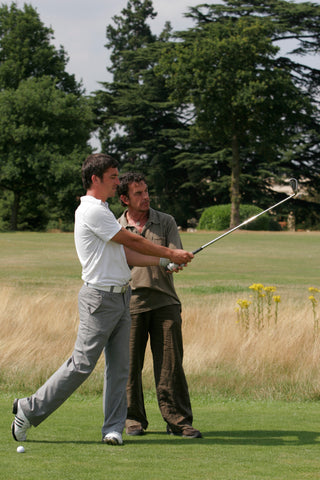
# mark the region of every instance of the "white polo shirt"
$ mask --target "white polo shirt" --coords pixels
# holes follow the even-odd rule
[[[111,240],[120,230],[121,226],[117,221],[113,214],[110,210],[107,202],[103,202],[90,195],[81,197],[81,202],[75,213],[75,223],[74,236],[76,249],[82,268],[82,279],[86,282],[93,284],[96,288],[110,286],[124,286],[130,279],[131,275],[127,262],[123,246]]]

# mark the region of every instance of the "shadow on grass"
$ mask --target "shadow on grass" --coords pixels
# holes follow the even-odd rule
[[[204,439],[213,444],[230,445],[253,445],[264,446],[303,445],[320,444],[320,432],[307,431],[269,430],[242,430],[238,431],[225,431],[207,432]]]
[[[124,437],[124,445],[130,445],[180,445],[185,448],[186,443],[202,445],[228,445],[233,446],[237,445],[276,446],[320,445],[320,432],[307,431],[271,430],[241,430],[239,431],[221,431],[203,432],[203,438],[199,439],[191,439],[169,436],[165,433],[153,432],[147,432],[146,435],[133,438]],[[100,441],[72,440],[28,440],[27,443],[59,444],[94,445],[98,444],[105,445]]]

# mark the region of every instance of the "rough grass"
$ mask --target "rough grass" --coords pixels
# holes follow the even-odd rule
[[[183,311],[184,363],[190,389],[194,392],[214,391],[218,394],[234,397],[243,397],[283,399],[317,399],[320,392],[320,372],[318,366],[320,351],[320,337],[314,334],[311,308],[306,302],[304,306],[291,301],[281,303],[277,325],[272,322],[259,331],[253,321],[248,330],[240,327],[235,310],[237,295],[226,293],[204,298],[204,302],[190,302],[187,298]],[[72,293],[61,295],[51,290],[46,294],[22,293],[15,287],[0,288],[0,365],[2,390],[33,390],[58,368],[72,351],[75,339],[78,321],[76,296]],[[84,384],[82,391],[95,394],[101,391],[103,364],[101,360],[97,369],[89,381]],[[152,358],[148,349],[145,366],[145,388],[152,388]]]
[[[287,480],[314,479],[319,477],[319,455],[318,402],[300,401],[319,399],[319,336],[314,334],[314,317],[308,297],[308,286],[319,286],[319,233],[290,235],[243,232],[214,248],[199,254],[191,265],[176,277],[176,285],[183,304],[184,362],[191,394],[195,425],[204,435],[203,439],[187,440],[166,435],[164,423],[158,408],[153,386],[150,350],[147,355],[144,378],[147,414],[150,424],[147,436],[131,438],[124,435],[125,446],[121,448],[102,445],[100,441],[102,371],[102,363],[78,391],[42,425],[30,431],[24,454],[16,454],[17,443],[10,436],[12,399],[16,396],[32,393],[71,354],[77,330],[77,292],[81,284],[79,266],[75,255],[72,235],[44,234],[0,234],[0,442],[0,478],[7,479],[103,479],[111,477],[137,479],[195,478],[221,480],[249,480],[264,479]],[[255,282],[277,286],[277,294],[281,295],[277,326],[272,319],[260,330],[256,329],[254,313],[250,306],[249,329],[241,328],[235,309],[239,298],[249,298],[248,286]],[[212,234],[183,234],[184,246],[192,250],[209,240]]]

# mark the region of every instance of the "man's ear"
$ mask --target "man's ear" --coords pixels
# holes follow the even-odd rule
[[[91,176],[91,180],[92,184],[94,184],[99,183],[97,182],[101,179],[96,175],[95,174]]]
[[[120,200],[126,205],[128,205],[129,201],[128,197],[127,196],[122,194],[121,196],[120,194]]]

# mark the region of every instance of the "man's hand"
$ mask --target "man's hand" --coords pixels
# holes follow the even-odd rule
[[[185,264],[178,265],[178,264],[171,263],[166,267],[166,271],[169,273],[179,273],[179,271],[183,270],[184,267],[187,267],[187,265]]]
[[[170,262],[165,268],[168,273],[177,273],[185,267],[187,267],[187,265],[185,264],[181,264],[181,265]]]
[[[186,264],[192,260],[194,256],[192,252],[188,252],[184,250],[178,249],[173,249],[172,252],[172,254],[170,254],[170,260],[177,265],[181,265]]]

